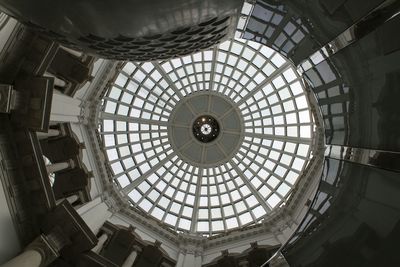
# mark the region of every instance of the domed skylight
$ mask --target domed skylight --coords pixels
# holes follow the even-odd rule
[[[122,194],[128,196],[133,207],[140,209],[175,230],[202,233],[208,235],[256,223],[287,200],[298,179],[311,157],[310,146],[312,142],[314,125],[302,82],[293,65],[278,53],[267,47],[257,43],[238,39],[225,42],[212,49],[169,61],[146,63],[127,63],[122,66],[114,82],[106,92],[100,116],[101,124],[100,130],[114,182]],[[212,139],[213,131],[218,132]]]

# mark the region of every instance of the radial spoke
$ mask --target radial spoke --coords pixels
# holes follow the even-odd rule
[[[234,112],[235,109],[233,107],[231,108],[225,112],[225,113],[218,117],[220,121],[221,120],[223,119],[231,113]]]
[[[222,132],[227,134],[236,135],[241,135],[241,133],[238,129],[238,131],[228,130],[223,130]]]
[[[219,148],[226,158],[227,157],[229,156],[226,152],[225,150],[220,143],[217,143],[218,148]]]
[[[128,194],[140,184],[144,181],[161,167],[167,162],[172,159],[175,155],[174,151],[167,156],[167,157],[160,161],[148,171],[136,179],[130,184],[123,188],[122,191],[124,194]]]
[[[236,172],[241,178],[244,183],[246,184],[249,189],[259,202],[266,212],[268,212],[272,210],[254,186],[248,179],[244,174],[233,160],[229,160],[230,164],[232,165]]]
[[[208,99],[207,112],[210,113],[211,109],[212,100],[212,96],[213,95],[209,94]]]
[[[205,161],[205,156],[206,148],[204,144],[201,149],[201,163],[204,163]]]
[[[101,112],[100,115],[100,119],[108,120],[121,121],[128,122],[145,124],[163,126],[168,126],[168,122],[166,121],[154,120],[139,118],[127,116],[120,115]]]
[[[190,140],[185,143],[185,144],[178,148],[178,151],[183,151],[184,150],[192,144],[193,142],[194,141]]]
[[[191,105],[190,101],[186,101],[185,104],[190,111],[195,117],[197,114],[195,111],[195,108]]]
[[[137,140],[121,144],[116,144],[111,146],[107,146],[107,143],[106,145],[106,149],[111,149],[118,148],[126,146],[130,146],[140,144],[143,142],[140,140],[135,141]],[[152,138],[153,143],[155,141],[159,141],[161,142],[163,138],[164,137],[159,137],[155,138]],[[127,134],[131,132],[126,132]]]
[[[211,71],[209,85],[209,90],[211,91],[215,90],[213,89],[214,85],[215,77],[214,78],[215,73],[216,61],[217,61],[218,53],[218,48],[216,45],[213,50],[213,57]]]
[[[171,80],[169,76],[158,63],[153,63],[155,67],[161,74],[175,93],[178,95],[179,99],[183,99],[184,97],[184,96],[181,92],[176,86],[174,82]],[[195,114],[196,116],[195,110],[187,100],[185,103],[185,104],[194,116]]]
[[[184,97],[180,91],[176,86],[174,82],[172,81],[170,77],[159,64],[160,63],[153,63],[154,67],[159,71],[162,76],[167,82],[173,91],[178,95],[179,99],[185,98]]]
[[[245,132],[244,136],[257,138],[273,140],[286,141],[296,143],[306,144],[310,145],[312,143],[312,139],[308,138],[293,137],[285,136],[281,136],[269,134],[261,134]]]
[[[245,102],[256,93],[260,90],[264,88],[267,84],[271,83],[271,82],[275,77],[283,72],[292,66],[292,63],[288,61],[281,66],[281,67],[277,69],[267,78],[261,83],[258,85],[244,97],[239,101],[238,101],[237,105],[238,107],[243,103]]]
[[[151,186],[151,190],[149,190],[142,195],[142,196],[137,203],[139,203],[145,198],[149,195],[152,190],[153,189],[157,188],[157,186],[162,180],[163,179],[159,179],[158,181]],[[166,172],[171,170],[172,167],[176,165],[179,160],[179,159],[177,156],[176,158],[166,171]],[[166,191],[168,187],[167,185],[164,189],[163,193],[165,193],[165,189]],[[154,205],[150,211],[149,209],[149,214],[153,208],[154,209],[155,206]],[[156,202],[160,201],[159,200],[158,198]],[[161,193],[160,196],[161,197],[162,197]]]
[[[197,224],[198,218],[198,214],[200,201],[201,187],[203,175],[203,168],[199,168],[198,178],[196,187],[194,208],[193,209],[194,213],[193,215],[193,219],[191,222],[190,232],[195,232],[196,222]]]
[[[179,124],[173,123],[169,123],[168,126],[170,127],[185,128],[192,128],[188,125]]]

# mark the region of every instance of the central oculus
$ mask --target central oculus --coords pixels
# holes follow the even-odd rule
[[[193,124],[192,128],[194,137],[199,141],[203,143],[208,143],[214,141],[218,136],[220,132],[220,128],[218,123],[216,119],[213,117],[209,115],[204,115],[197,117],[197,118],[193,123]]]

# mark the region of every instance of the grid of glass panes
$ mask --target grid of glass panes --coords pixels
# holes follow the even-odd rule
[[[238,20],[235,36],[237,38],[241,38],[247,25],[249,18],[249,17],[253,10],[254,6],[254,5],[245,1],[243,4],[242,11],[241,9],[241,14]]]
[[[294,19],[291,14],[286,11],[283,5],[278,4],[274,5],[261,0],[252,7],[250,15],[247,19],[246,27],[244,28],[242,38],[255,41],[272,46],[274,48],[284,55],[288,55],[295,47],[299,43],[304,39],[308,32],[301,19]]]
[[[270,48],[250,41],[232,40],[225,42],[213,49],[169,61],[146,63],[126,63],[104,97],[101,115],[102,122],[100,130],[114,182],[130,197],[132,204],[178,231],[198,232],[209,235],[255,223],[270,211],[284,202],[311,156],[310,147],[313,124],[301,80],[287,60]],[[238,105],[244,118],[245,134],[243,145],[233,159],[222,165],[214,168],[202,169],[187,164],[174,154],[167,136],[168,119],[173,108],[180,99],[189,94],[201,90],[213,90],[226,95]]]
[[[129,62],[124,65],[104,99],[104,111],[108,113],[137,118],[156,120],[167,121],[172,109],[179,99],[174,90],[171,89],[170,85],[155,67],[152,63],[137,64]]]
[[[267,204],[269,209],[271,210],[283,203],[288,196],[291,190],[294,186],[302,171],[308,163],[310,156],[310,144],[302,144],[286,141],[272,140],[265,138],[245,137],[244,142],[242,146],[232,161],[236,164],[244,175],[244,179],[248,179]]]
[[[237,102],[269,77],[287,62],[280,54],[265,46],[251,41],[237,40],[229,40],[219,45],[216,49],[200,52],[187,56],[160,63],[163,70],[179,92],[184,96],[197,91],[210,89],[224,94],[230,98],[235,102]]]
[[[345,162],[345,161],[338,160],[327,158],[324,163],[324,167],[321,179],[321,183],[327,185],[322,187],[320,186],[308,212],[294,235],[289,242],[289,245],[293,243],[301,237],[312,231],[315,224],[320,219],[326,216],[326,212],[329,208],[335,197],[334,190],[324,189],[338,187],[342,178]]]
[[[247,96],[252,90],[261,84],[272,75],[287,62],[284,58],[273,50],[260,44],[250,41],[236,41],[225,42],[220,45],[216,57],[215,70],[213,79],[214,85],[212,89],[226,95],[235,102],[239,102],[242,98]]]
[[[266,211],[244,183],[242,179],[229,163],[215,168],[201,169],[189,165],[175,156],[151,175],[128,194],[134,205],[169,225],[176,230],[189,231],[193,229],[198,232],[209,234],[223,231],[254,223],[267,213]],[[197,221],[192,219],[197,217]],[[195,207],[198,207],[196,212]]]
[[[199,178],[199,168],[189,165],[175,156],[165,163],[128,194],[132,201],[137,206],[159,220],[164,222],[172,227],[176,230],[190,231],[191,227],[194,207],[195,206],[197,185]]]
[[[115,183],[122,189],[143,175],[147,173],[160,161],[164,159],[172,153],[172,148],[168,142],[166,126],[152,125],[141,123],[137,123],[105,119],[107,120],[103,120],[102,127],[100,134],[103,136],[103,140],[109,165],[113,173]]]
[[[214,233],[219,231],[232,229],[254,223],[268,212],[263,208],[261,204],[254,195],[251,189],[247,186],[238,172],[237,172],[232,164],[228,162],[218,167],[203,169],[201,180],[201,190],[200,188],[197,228],[197,232],[206,233]]]
[[[327,144],[336,143],[346,143],[349,135],[348,128],[348,112],[350,104],[350,96],[349,89],[338,74],[333,64],[328,57],[328,53],[325,47],[312,55],[299,66],[299,71],[303,73],[305,80],[309,83],[317,98],[324,121],[325,135]]]
[[[167,75],[167,76],[172,82],[176,88],[182,96],[198,91],[204,90],[208,90],[210,85],[212,66],[213,54],[213,50],[208,50],[206,51],[198,52],[194,54],[185,56],[180,58],[176,58],[162,63],[160,65],[162,69]]]
[[[243,114],[245,126],[245,132],[249,133],[269,135],[279,136],[285,136],[310,139],[313,131],[313,124],[312,117],[302,84],[301,78],[297,75],[293,67],[289,67],[280,74],[275,75],[271,82],[255,89],[250,97],[244,99],[244,103],[239,106]]]

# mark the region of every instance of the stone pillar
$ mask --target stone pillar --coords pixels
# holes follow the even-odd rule
[[[79,197],[78,195],[71,195],[73,196],[68,196],[66,199],[71,205],[80,198]]]
[[[63,46],[63,47],[60,48],[63,49],[67,51],[71,54],[79,58],[83,55],[83,53],[75,50],[73,50],[69,48]]]
[[[176,267],[184,267],[188,266],[195,267],[201,267],[202,265],[202,258],[203,248],[199,247],[185,243],[180,245],[180,250],[178,256]]]
[[[47,138],[59,136],[61,135],[61,131],[60,131],[56,129],[49,129],[47,133],[40,132],[36,132],[36,134],[39,140],[47,139]]]
[[[64,88],[66,86],[66,82],[56,77],[55,77],[54,81],[54,85],[59,87]]]
[[[195,254],[195,266],[197,267],[201,267],[202,265],[202,255],[200,254]]]
[[[122,266],[123,267],[132,267],[132,266],[135,261],[137,256],[141,249],[137,246],[134,246],[132,252],[130,254],[126,259]]]
[[[92,251],[98,254],[101,250],[103,246],[107,240],[108,239],[108,235],[105,233],[104,233],[99,237],[97,245],[92,249]]]
[[[202,267],[200,266],[196,266],[195,261],[195,257],[194,253],[186,253],[183,264],[183,266],[189,266],[198,267]]]
[[[184,267],[183,262],[184,264],[185,257],[185,255],[184,251],[181,250],[179,253],[177,262],[176,267]]]
[[[55,78],[54,79],[54,86],[60,87],[63,88],[68,84],[63,80],[52,74],[48,72],[45,72],[44,76],[47,77]]]
[[[52,106],[51,107],[50,122],[55,123],[61,123],[65,122],[78,123],[81,115],[81,107],[82,101],[78,99],[75,99],[66,95],[55,92],[53,92]]]
[[[70,160],[66,162],[53,163],[55,164],[47,165],[46,168],[48,173],[54,173],[58,171],[64,170],[69,168],[73,168],[74,167],[74,163],[73,160]]]
[[[92,231],[96,234],[97,234],[104,223],[107,220],[111,217],[112,213],[109,209],[106,203],[104,203],[100,197],[99,197],[87,203],[78,209],[77,211],[82,218]]]
[[[57,205],[61,203],[65,200],[67,200],[71,205],[80,198],[79,197],[76,193],[75,195],[67,196],[69,197],[59,199],[56,201]]]
[[[27,247],[24,252],[2,265],[2,267],[43,267],[47,266],[55,260],[59,255],[59,251],[66,245],[66,241],[62,235],[61,237],[57,231],[56,232],[52,232],[48,235],[42,234],[31,243]]]
[[[41,254],[38,252],[34,250],[27,250],[22,253],[9,261],[2,265],[2,267],[38,267],[41,265],[42,259]]]

